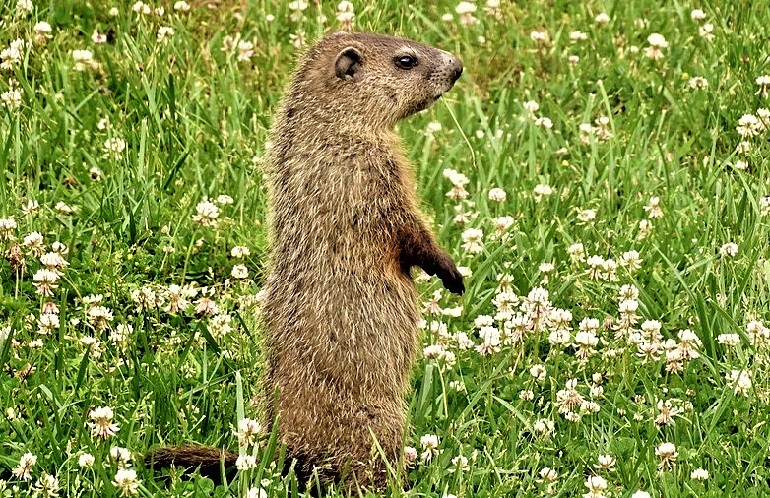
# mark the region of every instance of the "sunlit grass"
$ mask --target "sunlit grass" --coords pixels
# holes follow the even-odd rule
[[[631,2],[479,3],[406,3],[385,0],[355,7],[355,29],[397,33],[455,52],[467,66],[457,86],[431,109],[398,125],[418,175],[420,196],[442,242],[468,274],[463,298],[439,290],[439,282],[418,279],[424,302],[423,356],[417,363],[410,403],[409,454],[416,455],[407,486],[394,480],[386,496],[550,496],[627,497],[764,496],[768,493],[770,297],[770,169],[767,164],[770,111],[767,50],[768,2],[676,3]],[[270,123],[300,44],[341,26],[334,4],[297,9],[297,2],[211,2],[143,4],[25,1],[0,3],[0,237],[0,407],[0,495],[81,496],[152,495],[197,496],[290,495],[297,482],[278,475],[269,457],[225,487],[200,478],[160,477],[142,465],[141,456],[158,445],[196,443],[237,449],[233,431],[242,417],[258,419],[262,353],[256,317],[265,256],[264,199],[259,164]],[[266,439],[259,448],[264,455],[281,452]]]

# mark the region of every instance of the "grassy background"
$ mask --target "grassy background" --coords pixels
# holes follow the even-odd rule
[[[453,2],[412,4],[383,0],[366,7],[356,4],[355,29],[397,33],[453,51],[467,66],[456,88],[432,108],[398,126],[418,173],[420,194],[445,247],[471,272],[463,298],[440,293],[439,308],[462,307],[462,314],[426,312],[425,345],[440,344],[457,360],[421,358],[415,370],[408,444],[422,452],[421,435],[437,434],[441,453],[410,470],[411,490],[390,489],[387,496],[577,496],[589,491],[585,479],[598,474],[608,487],[592,496],[628,496],[641,489],[656,497],[765,496],[768,492],[768,343],[751,337],[752,319],[770,326],[769,196],[768,131],[758,129],[748,151],[739,152],[738,118],[770,105],[755,78],[770,73],[767,50],[770,26],[768,1],[684,2],[502,2],[496,13],[478,1],[474,24],[463,24]],[[165,12],[136,13],[128,3],[36,2],[29,13],[15,2],[0,3],[0,51],[18,38],[26,41],[18,62],[0,72],[0,95],[16,87],[22,96],[19,108],[0,102],[0,218],[13,218],[16,226],[0,236],[0,406],[0,495],[26,496],[43,472],[58,477],[61,496],[116,496],[110,447],[123,446],[133,452],[142,495],[211,496],[209,480],[157,479],[138,462],[149,447],[192,442],[236,447],[232,432],[240,411],[257,418],[261,350],[255,320],[264,256],[264,196],[258,164],[269,125],[296,56],[295,37],[312,39],[339,26],[335,4],[310,3],[299,15],[285,2],[192,2],[190,11],[177,11],[170,2],[151,4]],[[600,320],[596,353],[581,361],[574,346],[549,343],[550,325],[487,355],[460,348],[447,336],[464,331],[476,345],[485,342],[475,322],[480,315],[494,316],[500,274],[519,297],[542,285],[554,307],[571,311],[571,345],[583,317]],[[668,372],[664,345],[659,358],[644,362],[628,335],[615,336],[619,288],[627,283],[639,288],[636,330],[645,319],[662,322],[662,339],[679,344],[678,332],[688,328],[698,336],[700,357],[684,362],[682,372]],[[147,288],[163,296],[171,284],[196,283],[231,319],[231,330],[219,337],[210,317],[196,315],[193,304],[182,313],[138,305],[131,293]],[[67,246],[67,266],[50,299],[36,294],[32,279],[42,262],[22,241],[31,231],[42,234],[46,253],[57,240]],[[640,269],[617,268],[617,280],[592,279],[585,259],[570,258],[568,247],[581,242],[586,254],[621,261],[624,252],[639,251]],[[261,486],[272,496],[284,496],[295,483],[261,467],[216,490],[219,496]],[[570,379],[578,379],[578,391],[600,407],[570,422],[559,412],[558,394]],[[106,442],[91,436],[89,411],[109,405],[121,430]],[[229,195],[216,225],[208,228],[192,221],[199,201]],[[469,198],[459,204],[445,195],[453,186],[442,173],[448,167],[467,175]],[[89,322],[89,296],[98,294],[114,316],[103,329]],[[47,300],[58,305],[60,326],[41,333],[38,322]],[[11,472],[26,451],[38,456],[30,481],[18,480]],[[237,36],[254,43],[254,56],[240,62],[225,38]],[[677,462],[661,471],[655,449],[665,441],[676,444]],[[669,44],[657,62],[645,56],[650,33],[661,33]],[[582,143],[580,125],[606,117],[607,140],[592,132]],[[73,50],[90,49],[98,66],[76,72]],[[727,375],[745,369],[753,383],[745,393],[736,392]],[[463,245],[469,228],[482,229],[483,250],[476,254]],[[670,425],[654,423],[665,401],[678,412]],[[495,237],[494,218],[511,216],[507,237]],[[112,155],[104,150],[106,139],[124,139],[125,151]],[[35,42],[34,24],[50,22],[51,36]],[[663,218],[649,219],[650,198],[658,196]],[[77,460],[84,452],[96,456],[93,468],[81,469]],[[113,339],[119,324],[133,326],[124,343]],[[231,269],[241,263],[249,269],[247,279],[233,279]],[[597,468],[599,454],[615,458],[612,469]],[[738,334],[738,346],[721,344],[719,334]],[[707,89],[692,89],[688,83],[693,76],[707,79]],[[550,435],[536,431],[540,418],[554,423]],[[501,203],[487,197],[496,186],[508,194]],[[230,256],[234,245],[250,248],[245,259]],[[439,283],[420,283],[427,302]],[[730,241],[739,247],[734,258],[719,252]],[[705,23],[713,23],[713,41],[698,33]],[[534,364],[546,367],[541,381],[529,373]],[[174,28],[166,42],[157,40],[160,27]],[[690,477],[697,467],[710,472],[706,481]],[[539,198],[534,189],[548,184],[554,193]],[[545,466],[559,473],[553,483],[542,476]],[[458,469],[453,458],[469,457],[468,469]],[[693,8],[704,9],[706,20],[691,20]],[[534,41],[531,31],[547,32],[547,42]],[[22,208],[32,199],[40,207],[27,215]],[[77,210],[68,215],[55,206],[60,201]],[[528,100],[540,104],[534,115],[523,106]],[[11,256],[16,248],[23,253],[23,268]],[[537,125],[536,117],[549,117],[552,128]],[[594,20],[601,11],[609,14],[606,26]],[[457,210],[469,214],[466,223],[455,222]],[[103,44],[92,40],[94,30],[107,36]],[[645,219],[652,225],[645,237],[639,223]],[[593,220],[580,219],[586,209],[596,212]],[[569,39],[579,29],[586,40]],[[493,322],[503,331],[504,315]]]

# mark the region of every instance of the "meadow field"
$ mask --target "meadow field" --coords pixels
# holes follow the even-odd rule
[[[326,31],[352,29],[398,34],[451,51],[464,59],[465,71],[455,88],[429,109],[397,127],[418,176],[420,197],[441,241],[465,274],[466,292],[461,298],[444,291],[436,279],[416,277],[422,296],[422,352],[414,370],[404,462],[409,483],[396,478],[381,497],[770,497],[770,1],[644,0],[417,2],[224,1],[0,0],[0,497],[98,496],[271,497],[296,495],[297,479],[278,473],[281,450],[270,433],[248,438],[244,419],[261,420],[259,294],[265,268],[264,193],[260,164],[269,127],[298,52]],[[143,455],[156,446],[197,443],[236,449],[248,440],[238,474],[224,486],[174,469],[160,475],[143,466]]]

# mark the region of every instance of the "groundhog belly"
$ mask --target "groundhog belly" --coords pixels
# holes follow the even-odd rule
[[[307,377],[306,382],[332,382],[352,391],[376,392],[383,391],[390,393],[403,390],[414,358],[417,341],[417,321],[419,316],[416,304],[416,291],[412,282],[396,274],[386,275],[381,268],[377,273],[325,273],[323,286],[310,281],[304,284],[284,282],[267,291],[268,297],[263,307],[263,313],[269,335],[268,340],[278,356],[295,356],[297,361],[292,368],[302,365]]]
[[[404,398],[416,352],[418,311],[414,284],[403,275],[384,273],[381,267],[379,272],[326,274],[324,286],[301,284],[305,292],[292,294],[286,282],[269,289],[263,312],[269,334],[268,347],[273,352],[271,362],[271,387],[279,390],[278,412],[282,437],[294,456],[304,456],[316,462],[348,458],[364,460],[371,447],[370,433],[375,435],[380,446],[388,449],[388,455],[397,454],[401,445],[406,411]],[[341,452],[340,448],[350,448],[350,452]],[[329,461],[334,466],[342,462]]]

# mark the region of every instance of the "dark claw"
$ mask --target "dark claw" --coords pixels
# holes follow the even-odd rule
[[[464,293],[465,289],[464,283],[461,275],[457,274],[459,275],[448,278],[442,279],[442,283],[446,289],[455,294],[461,295]]]
[[[440,262],[437,274],[445,288],[451,292],[460,295],[464,293],[465,289],[463,278],[451,258],[447,254]]]

